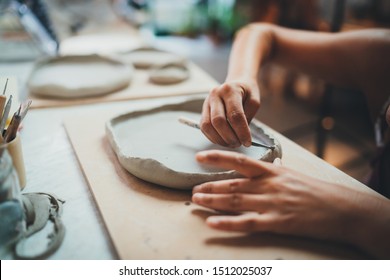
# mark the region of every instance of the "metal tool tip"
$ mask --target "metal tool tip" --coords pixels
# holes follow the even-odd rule
[[[9,80],[7,77],[5,85],[3,92],[3,95],[5,95],[8,83],[8,79]]]

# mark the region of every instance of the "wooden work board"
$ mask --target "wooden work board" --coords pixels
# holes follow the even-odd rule
[[[112,93],[100,96],[70,99],[42,97],[29,94],[28,98],[32,100],[31,108],[38,108],[61,107],[79,105],[85,104],[102,103],[117,101],[140,99],[164,97],[171,96],[199,94],[200,93],[209,92],[214,87],[218,85],[218,82],[193,62],[188,62],[187,66],[190,75],[188,79],[180,83],[163,85],[159,84],[155,84],[149,81],[149,74],[150,70],[134,69],[130,84],[125,88]]]
[[[174,190],[149,183],[136,178],[121,167],[105,135],[105,123],[119,113],[108,108],[103,111],[89,115],[75,116],[65,120],[65,127],[81,167],[105,224],[109,235],[120,259],[227,259],[231,260],[240,259],[349,259],[364,258],[358,251],[348,246],[327,242],[295,237],[266,234],[248,234],[219,231],[209,228],[204,219],[215,212],[191,203],[191,192]],[[276,132],[271,130],[283,147],[283,164],[294,169],[303,171],[307,174],[330,181],[344,184],[353,188],[369,189],[344,173],[328,164]]]

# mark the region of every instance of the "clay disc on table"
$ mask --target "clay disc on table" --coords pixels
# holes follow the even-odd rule
[[[200,151],[213,149],[237,151],[253,158],[272,162],[277,157],[281,157],[281,148],[279,142],[260,125],[251,124],[253,140],[276,146],[273,150],[260,147],[255,147],[232,149],[213,144],[198,130],[179,123],[178,118],[182,116],[199,121],[203,100],[194,100],[179,104],[169,105],[148,110],[132,112],[116,117],[106,123],[106,133],[110,143],[117,156],[120,163],[128,172],[146,181],[168,187],[179,189],[189,189],[198,184],[209,181],[240,177],[235,171],[228,171],[200,164],[195,159],[195,154]]]
[[[37,63],[29,78],[27,85],[31,94],[42,96],[58,98],[77,98],[103,95],[117,91],[128,86],[131,80],[133,73],[132,66],[124,64],[117,60],[109,57],[97,55],[76,55],[74,56],[62,56],[45,59]]]
[[[143,69],[147,69],[153,67],[158,67],[163,65],[172,63],[181,64],[185,63],[186,59],[178,55],[160,50],[150,47],[143,47],[141,48],[135,49],[131,51],[127,52],[120,53],[121,61],[126,63],[131,64],[136,68]]]
[[[160,67],[156,67],[151,71],[150,76],[150,81],[156,84],[167,85],[172,84],[179,83],[189,78],[189,71],[187,67],[183,64],[170,63]]]

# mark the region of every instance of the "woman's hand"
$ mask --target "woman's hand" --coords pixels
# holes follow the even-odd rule
[[[255,212],[249,215],[229,216],[215,216],[208,219],[207,224],[217,229],[239,231],[265,231],[297,235],[307,235],[316,237],[329,238],[332,231],[345,223],[348,216],[349,208],[345,209],[351,199],[362,194],[351,190],[330,184],[298,173],[280,166],[252,159],[243,155],[230,152],[212,151],[198,153],[197,161],[228,169],[234,169],[246,177],[244,178],[234,179],[207,183],[197,186],[193,189],[193,202],[217,210],[236,212],[248,211]]]
[[[249,125],[260,105],[260,97],[257,82],[245,82],[233,81],[227,82],[213,89],[205,100],[202,111],[202,116],[200,125],[202,131],[211,142],[224,146],[235,148],[243,145],[247,147],[251,145],[251,135]]]
[[[210,182],[197,186],[193,190],[193,202],[212,209],[233,212],[246,212],[240,215],[217,215],[209,217],[206,221],[209,226],[221,230],[251,232],[269,232],[348,242],[359,246],[376,255],[389,254],[383,249],[383,244],[378,246],[377,242],[388,242],[386,235],[390,232],[389,202],[386,198],[339,185],[328,183],[302,174],[279,165],[273,164],[252,159],[238,153],[219,151],[206,151],[197,154],[197,159],[200,163],[209,164],[227,169],[234,169],[244,176],[244,178]]]

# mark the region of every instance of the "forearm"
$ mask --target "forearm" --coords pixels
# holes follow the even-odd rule
[[[268,59],[273,48],[273,35],[271,25],[267,24],[251,24],[240,30],[236,35],[230,55],[228,73],[226,81],[243,80],[252,80],[257,81],[258,74],[260,69],[260,66]]]
[[[359,204],[359,208],[353,213],[356,217],[356,223],[349,228],[350,239],[356,245],[372,255],[373,256],[380,259],[390,259],[390,201],[386,198],[374,195],[362,194],[361,202],[355,201],[356,204]]]
[[[238,78],[252,79],[256,79],[262,65],[269,61],[280,64],[285,67],[291,68],[301,72],[327,79],[333,80],[341,75],[335,75],[334,72],[339,72],[335,68],[340,64],[348,66],[351,63],[345,63],[334,59],[335,53],[331,54],[330,50],[334,49],[335,45],[332,38],[334,35],[326,33],[302,31],[280,27],[276,25],[264,23],[255,23],[240,29],[235,38],[230,55],[227,81],[234,80]],[[344,77],[339,79],[346,84],[348,79]],[[350,73],[348,71],[339,71],[344,72]]]
[[[268,61],[276,63],[288,68],[326,80],[338,84],[357,87],[354,77],[361,68],[356,67],[357,60],[349,59],[344,53],[348,50],[343,50],[343,39],[340,44],[340,38],[335,38],[334,34],[318,32],[302,31],[280,27],[272,24],[260,23],[247,25],[236,34],[229,60],[229,66],[226,81],[243,80],[257,80],[258,74],[262,66]]]
[[[274,27],[274,55],[272,61],[279,63],[284,66],[321,79],[334,85],[358,90],[365,93],[372,116],[375,117],[386,100],[390,92],[390,84],[388,80],[388,73],[390,73],[390,30],[382,29],[373,29],[336,33],[307,32],[307,31],[290,30],[285,28]]]

